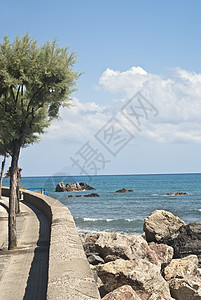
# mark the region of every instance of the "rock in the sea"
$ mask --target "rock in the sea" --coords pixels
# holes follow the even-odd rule
[[[97,252],[104,258],[108,256],[109,255],[114,255],[121,258],[126,259],[134,259],[143,258],[144,260],[160,266],[162,266],[161,265],[157,256],[155,252],[149,248],[149,247],[145,239],[140,236],[134,235],[128,235],[117,233],[111,233],[107,232],[109,233],[101,233],[95,243]]]
[[[173,259],[170,263],[164,270],[164,277],[167,281],[173,278],[180,278],[184,277],[188,275],[197,276],[198,274],[198,259],[196,255],[191,255],[181,259]]]
[[[193,254],[197,255],[199,260],[199,265],[201,265],[201,223],[199,222],[196,222],[185,225],[181,227],[175,232],[174,232],[167,237],[164,238],[159,241],[162,243],[164,243],[174,248],[174,258],[181,258]]]
[[[73,197],[100,197],[100,195],[96,193],[90,193],[92,194],[80,195],[69,195],[67,196],[72,198]]]
[[[100,197],[100,195],[96,193],[93,193],[89,194],[83,196],[85,197]]]
[[[64,183],[62,182],[58,184],[57,185],[55,191],[58,192],[66,192],[66,187]]]
[[[185,192],[178,192],[174,193],[170,192],[171,193],[168,193],[164,196],[178,196],[189,195],[189,193]]]
[[[183,278],[174,278],[169,281],[169,284],[172,297],[177,300],[201,300],[201,278],[199,277],[191,276],[189,275]]]
[[[66,186],[63,182],[58,184],[57,185],[55,191],[58,192],[68,192],[81,191],[90,190],[94,190],[96,189],[92,187],[86,183],[83,182],[79,183],[67,183]]]
[[[173,215],[172,213],[162,210],[157,210],[153,212],[152,212],[150,216],[146,218],[145,217],[143,229],[145,233],[146,239],[149,242],[158,242],[162,238],[168,236],[172,233],[179,229],[181,226],[185,225],[185,222],[178,217]]]
[[[81,186],[82,190],[97,190],[95,188],[91,187],[91,186],[84,182],[80,182],[79,185]]]
[[[140,300],[136,293],[132,288],[132,287],[128,285],[124,285],[107,294],[106,296],[101,299],[104,300]]]
[[[66,186],[66,191],[68,192],[77,191],[81,191],[82,189],[79,183],[73,183],[75,184],[71,183],[67,183]]]
[[[133,190],[128,190],[124,188],[121,189],[116,191],[116,193],[121,193],[134,192]]]
[[[151,242],[149,245],[150,249],[154,251],[156,253],[159,260],[161,264],[162,268],[163,268],[168,264],[170,263],[173,257],[174,253],[174,252],[173,248],[165,244],[158,244],[154,242]]]
[[[121,286],[125,285],[129,285],[135,290],[137,294],[142,300],[152,299],[171,300],[168,284],[161,275],[160,271],[160,267],[144,259],[139,258],[135,260],[130,260],[118,259],[112,262],[97,266],[96,270],[98,275],[101,279],[104,285],[106,291],[110,292]]]

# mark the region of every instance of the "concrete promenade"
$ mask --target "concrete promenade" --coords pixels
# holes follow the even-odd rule
[[[73,217],[67,207],[57,200],[53,198],[34,192],[27,191],[22,191],[24,200],[20,203],[21,209],[21,213],[17,218],[17,239],[18,241],[16,250],[8,251],[7,236],[8,220],[6,208],[8,205],[9,188],[3,187],[2,192],[4,197],[2,201],[4,208],[0,205],[0,300],[100,300],[99,292],[81,243]]]
[[[18,300],[23,299],[27,300],[46,299],[48,276],[48,258],[49,248],[50,228],[50,224],[45,215],[44,215],[37,209],[30,205],[24,203],[20,203],[21,213],[17,218],[17,242],[18,246],[16,250],[8,251],[7,233],[8,223],[7,211],[2,207],[0,207],[0,285],[0,300]],[[8,198],[3,197],[3,201],[8,203]]]

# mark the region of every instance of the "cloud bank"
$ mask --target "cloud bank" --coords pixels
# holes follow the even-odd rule
[[[125,72],[114,70],[109,68],[104,71],[99,80],[99,93],[103,90],[111,94],[111,98],[111,102],[106,106],[93,102],[83,103],[74,97],[73,102],[73,107],[70,109],[61,109],[61,120],[52,124],[48,131],[47,139],[64,139],[70,142],[85,141],[95,134],[108,120],[114,116],[119,118],[130,131],[131,127],[125,118],[118,112],[125,103],[139,91],[158,111],[158,116],[144,119],[142,123],[140,135],[147,139],[163,143],[201,143],[201,74],[181,69],[175,69],[169,78],[163,78],[163,76],[149,73],[141,67],[133,67]],[[123,93],[123,98],[119,98],[115,103],[112,100],[119,92]]]

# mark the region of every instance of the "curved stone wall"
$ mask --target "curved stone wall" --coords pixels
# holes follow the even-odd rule
[[[35,206],[43,212],[48,218],[51,224],[51,232],[49,254],[48,286],[47,295],[47,299],[53,300],[57,299],[82,300],[92,300],[100,299],[97,287],[84,252],[75,224],[73,217],[67,207],[65,206],[57,200],[47,196],[34,192],[24,190],[23,193],[23,200]],[[9,188],[2,188],[2,195],[7,196],[9,195]]]

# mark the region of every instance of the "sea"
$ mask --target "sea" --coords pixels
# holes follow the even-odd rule
[[[144,219],[156,210],[165,210],[170,212],[179,217],[187,223],[196,222],[201,222],[201,173],[191,174],[165,174],[131,175],[112,175],[82,176],[58,176],[36,177],[23,177],[19,184],[24,188],[33,190],[43,188],[47,190],[49,196],[59,200],[63,204],[68,207],[74,218],[77,228],[80,233],[94,233],[106,231],[134,234],[142,234]],[[86,182],[97,190],[95,191],[69,192],[55,192],[56,185],[61,182],[67,183]],[[93,192],[99,193],[100,197],[74,197],[76,195],[89,194]],[[185,192],[190,195],[178,196],[165,196],[170,192],[174,193],[179,192]],[[123,188],[135,190],[134,192],[126,193],[116,193],[115,191]],[[3,184],[9,187],[9,179],[4,179]],[[73,197],[67,197],[72,194]]]

